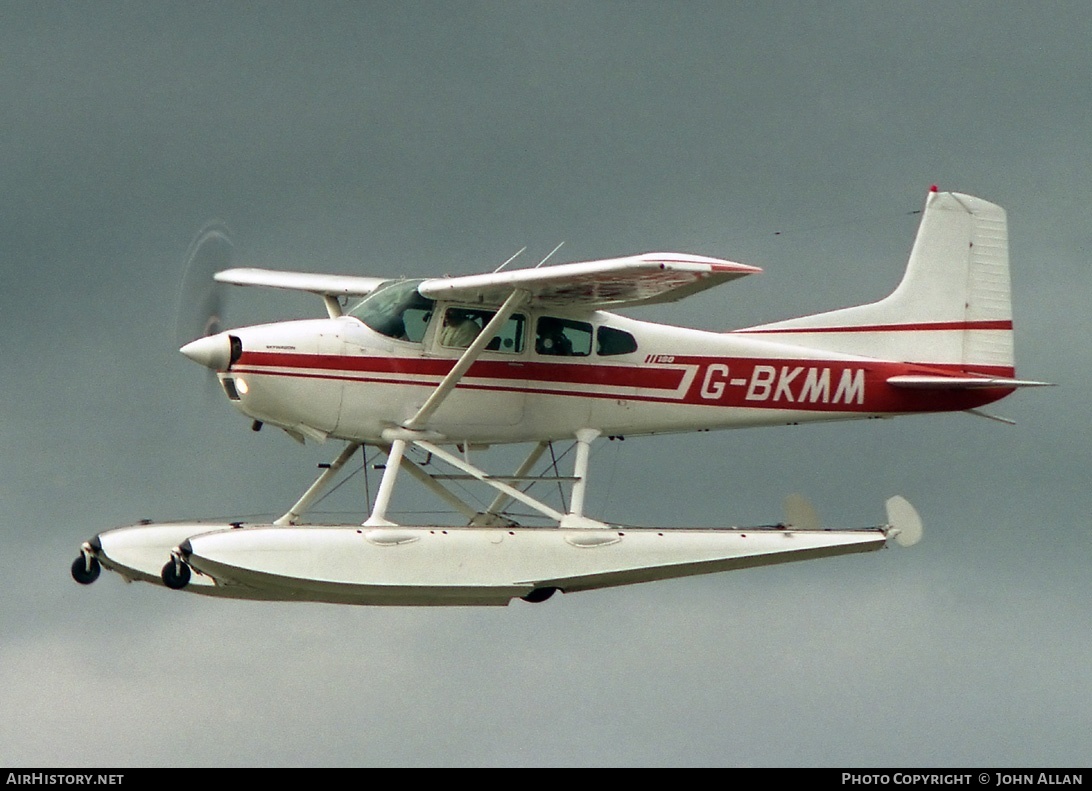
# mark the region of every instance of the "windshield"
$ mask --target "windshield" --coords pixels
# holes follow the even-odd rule
[[[405,280],[383,284],[347,312],[378,333],[391,338],[418,343],[422,341],[433,310],[434,301],[420,295],[416,289],[423,280]]]

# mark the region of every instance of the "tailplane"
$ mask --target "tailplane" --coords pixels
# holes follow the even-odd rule
[[[772,340],[843,353],[925,364],[971,373],[1010,377],[1014,374],[1013,335],[1006,213],[1001,207],[969,195],[934,190],[930,192],[904,277],[893,293],[877,302],[744,329],[740,333],[771,336]]]

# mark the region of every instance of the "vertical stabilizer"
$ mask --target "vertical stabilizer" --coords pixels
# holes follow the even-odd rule
[[[778,341],[844,353],[952,367],[966,371],[1008,376],[1013,374],[1012,316],[1006,214],[1001,207],[970,195],[930,191],[904,277],[892,294],[877,302],[744,329],[738,332],[768,335]]]

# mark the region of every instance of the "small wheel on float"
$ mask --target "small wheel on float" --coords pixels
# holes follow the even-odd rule
[[[92,555],[87,555],[81,554],[72,564],[71,569],[71,573],[74,580],[83,585],[88,585],[94,582],[100,574],[101,570],[101,566],[98,560]]]
[[[521,598],[524,601],[531,603],[540,603],[545,601],[552,597],[559,589],[555,587],[542,587],[533,590]]]
[[[173,558],[164,565],[161,573],[161,577],[165,585],[172,589],[178,590],[184,588],[190,580],[191,576],[191,571],[188,565],[182,562],[177,562]]]

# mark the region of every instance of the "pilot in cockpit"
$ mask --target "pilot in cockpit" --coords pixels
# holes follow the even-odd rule
[[[481,331],[481,327],[467,311],[455,308],[446,310],[439,338],[441,345],[456,348],[467,348],[477,337]]]
[[[539,319],[537,325],[536,351],[540,354],[559,356],[572,356],[574,352],[571,340],[565,335],[563,322],[556,318],[545,316]]]

